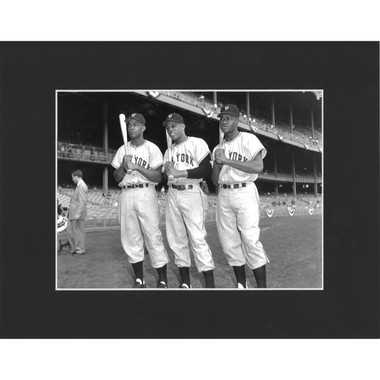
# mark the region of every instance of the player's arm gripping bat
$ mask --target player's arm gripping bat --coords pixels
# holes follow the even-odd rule
[[[224,146],[223,142],[224,138],[224,134],[219,127],[219,143],[218,150],[222,149],[223,150],[224,150]],[[215,159],[216,163],[220,165],[221,163],[222,162],[218,160],[220,159]]]
[[[166,129],[166,136],[168,152],[168,158],[169,162],[172,162],[172,140],[169,135]],[[174,179],[173,175],[169,175],[168,178],[168,180],[172,180]]]
[[[224,137],[224,135],[220,128],[219,129],[219,147],[221,150],[222,146]]]
[[[120,126],[124,143],[125,151],[126,156],[127,154],[127,144],[128,140],[127,137],[127,133],[126,118],[124,114],[120,114],[119,116]],[[127,172],[127,174],[131,174],[132,172],[133,171],[129,169]]]

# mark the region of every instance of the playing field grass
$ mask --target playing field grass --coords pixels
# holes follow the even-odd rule
[[[268,288],[285,289],[322,289],[322,215],[306,216],[262,218],[260,223],[261,231],[260,239],[271,262],[267,266],[267,280]],[[119,230],[89,231],[86,236],[86,244],[87,254],[80,256],[76,255],[72,256],[68,251],[62,252],[57,255],[57,289],[129,289],[133,287],[134,281],[133,271],[121,246]],[[213,253],[215,265],[215,282],[217,288],[236,288],[235,276],[221,249],[215,223],[208,223],[206,227],[208,234],[207,240]],[[178,287],[180,282],[178,269],[174,263],[174,255],[168,247],[165,229],[162,228],[164,240],[171,261],[168,265],[168,277],[169,287],[181,291]],[[145,255],[144,270],[147,288],[156,288],[157,280],[157,272],[150,266],[149,255]],[[198,273],[193,262],[191,269],[191,281],[193,289],[204,288],[203,275]],[[252,271],[247,268],[248,288],[255,288],[256,286]]]

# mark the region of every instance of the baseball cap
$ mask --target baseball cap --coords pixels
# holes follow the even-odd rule
[[[227,104],[222,107],[221,111],[217,116],[217,117],[221,117],[224,114],[239,117],[240,113],[240,112],[237,106],[232,104]]]
[[[166,126],[169,121],[176,123],[184,123],[183,119],[181,115],[176,113],[173,113],[168,115],[162,124],[164,126]]]
[[[133,113],[127,117],[126,121],[127,123],[131,120],[135,120],[143,124],[145,124],[145,119],[143,115],[139,113]]]

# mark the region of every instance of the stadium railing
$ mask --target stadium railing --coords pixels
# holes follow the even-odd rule
[[[259,174],[258,178],[261,179],[266,179],[275,181],[276,180],[280,181],[293,182],[293,175],[291,174],[277,173],[277,175],[276,176],[274,172],[266,171],[266,172]],[[314,176],[312,175],[305,175],[299,176],[301,175],[296,174],[295,182],[298,183],[314,183],[315,181]],[[322,183],[322,176],[317,176],[317,183]]]
[[[109,149],[107,155],[102,147],[90,146],[68,142],[63,141],[59,141],[57,148],[57,157],[62,159],[84,161],[88,162],[105,163],[109,164],[112,160],[117,150]]]
[[[248,124],[250,118],[254,120],[253,125],[260,129],[275,135],[280,139],[284,138],[293,141],[304,144],[306,146],[322,147],[322,136],[314,130],[314,139],[311,135],[311,126],[299,126],[303,133],[293,128],[293,133],[289,131],[291,129],[290,125],[282,122],[277,122],[274,127],[269,120],[256,117],[252,115],[244,115],[239,118],[242,123]],[[201,108],[205,108],[209,110],[214,109],[215,114],[219,113],[221,108],[220,105],[216,105],[204,98],[201,99],[197,96],[191,93],[168,91],[162,91],[162,94],[184,102],[193,106]]]

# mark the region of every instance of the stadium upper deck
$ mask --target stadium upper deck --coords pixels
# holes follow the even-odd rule
[[[322,105],[321,94],[310,91],[180,91],[165,90],[159,91],[137,91],[57,91],[58,112],[57,134],[58,184],[65,182],[72,168],[77,167],[79,161],[91,184],[101,187],[106,192],[113,179],[109,170],[109,164],[116,150],[122,143],[118,117],[120,113],[142,112],[146,118],[147,122],[146,138],[156,143],[164,153],[166,146],[166,140],[161,123],[167,114],[176,111],[183,115],[189,135],[203,138],[211,149],[218,144],[218,111],[225,102],[237,104],[241,110],[240,130],[256,133],[268,151],[264,164],[266,169],[259,177],[257,184],[260,192],[273,192],[277,194],[282,191],[297,193],[306,189],[316,194],[321,193],[322,173]]]

